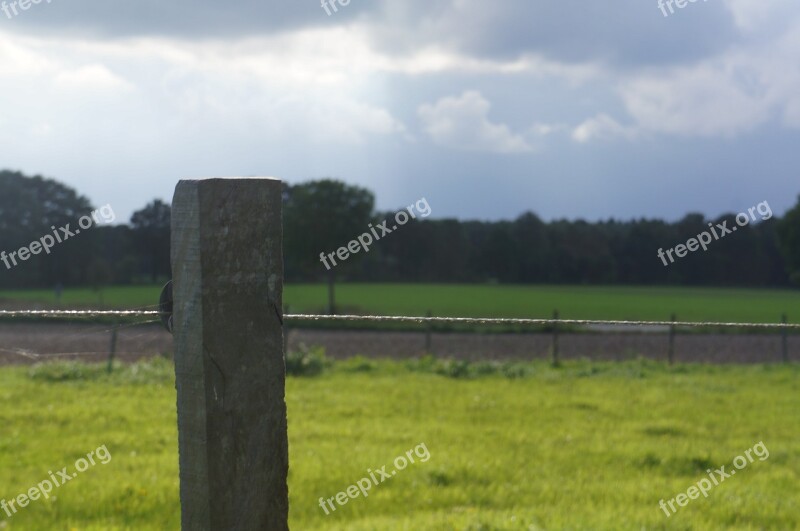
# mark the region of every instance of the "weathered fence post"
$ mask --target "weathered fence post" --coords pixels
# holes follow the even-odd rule
[[[782,359],[784,363],[789,363],[788,350],[788,328],[783,326],[782,331]],[[784,313],[782,316],[782,322],[784,325],[788,323],[788,316]]]
[[[674,350],[675,342],[676,328],[674,324],[671,324],[669,330],[669,338],[668,357],[668,361],[669,365],[674,365]],[[677,318],[676,314],[672,313],[671,318],[672,323],[676,322]]]
[[[558,366],[559,362],[559,346],[558,327],[559,313],[557,309],[553,312],[553,318],[555,322],[553,324],[552,349],[552,362],[553,366]]]
[[[281,181],[267,178],[235,179],[181,180],[176,188],[172,208],[173,315],[179,439],[180,491],[183,530],[288,530],[288,451],[282,323],[282,264]]]

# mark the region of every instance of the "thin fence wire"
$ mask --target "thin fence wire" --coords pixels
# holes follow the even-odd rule
[[[782,323],[746,323],[701,321],[703,322],[681,321],[645,321],[611,320],[550,319],[504,318],[490,318],[403,316],[378,316],[289,314],[284,316],[284,320],[341,321],[398,322],[405,323],[418,323],[475,324],[494,325],[498,324],[531,325],[603,325],[626,326],[668,326],[691,327],[740,327],[774,329],[800,329],[800,324]]]
[[[498,318],[446,317],[414,316],[354,315],[297,314],[285,314],[282,319],[292,321],[345,321],[409,323],[424,324],[428,323],[494,325],[599,325],[622,326],[643,326],[709,327],[726,328],[731,327],[786,330],[791,329],[800,330],[800,324],[788,323],[717,322],[711,321],[670,321],[574,319]],[[0,317],[43,317],[60,318],[121,316],[160,316],[161,312],[154,310],[1,310]]]
[[[159,317],[159,311],[129,310],[43,310],[0,311],[0,316],[52,318],[70,319],[69,323],[83,330],[74,333],[59,334],[58,339],[60,344],[68,344],[73,343],[77,340],[92,340],[99,336],[130,329],[144,325],[162,322],[159,318],[142,320],[117,322],[113,324],[109,322],[97,324],[93,329],[86,330],[92,323],[91,317],[132,317]],[[109,356],[109,351],[118,356],[127,356],[148,355],[153,353],[144,351],[129,351],[103,350],[87,351],[53,352],[42,353],[30,348],[10,347],[0,347],[0,354],[16,356],[34,361],[41,361],[58,358],[68,358]],[[144,333],[125,336],[127,341],[132,341],[148,333]],[[75,318],[85,318],[89,319],[75,322]],[[141,308],[154,307],[150,305]],[[41,324],[36,322],[27,324]]]
[[[160,315],[158,311],[154,310],[149,311],[139,310],[0,310],[0,316],[17,317],[62,317],[66,318],[71,317],[90,317],[113,316],[156,316]]]

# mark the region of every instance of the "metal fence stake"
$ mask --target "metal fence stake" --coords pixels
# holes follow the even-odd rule
[[[112,329],[108,362],[107,371],[110,374],[113,370],[113,362],[115,357],[118,333],[118,326],[115,325]]]
[[[670,324],[669,335],[668,362],[670,366],[674,364],[674,350],[675,344],[676,326],[673,324],[671,326]],[[674,324],[677,320],[677,316],[674,312],[671,316],[671,320]]]
[[[432,325],[429,321],[426,325],[425,342],[425,354],[431,354],[432,348]],[[431,317],[433,316],[432,312],[428,309],[427,317]]]
[[[553,325],[552,346],[552,362],[553,366],[558,366],[559,362],[559,336],[558,323],[554,321]],[[558,322],[559,319],[559,311],[556,309],[553,314],[553,319]]]
[[[784,327],[781,332],[782,338],[782,358],[784,363],[789,363],[788,348],[788,328]],[[782,323],[787,325],[788,321],[788,317],[785,312],[782,316]]]

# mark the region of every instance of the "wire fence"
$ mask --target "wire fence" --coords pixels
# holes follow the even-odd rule
[[[785,314],[781,323],[694,321],[659,320],[560,319],[555,311],[553,318],[493,318],[432,316],[428,316],[341,315],[286,313],[281,317],[288,327],[300,329],[304,323],[315,322],[338,323],[372,323],[421,325],[421,331],[424,335],[424,353],[433,353],[432,342],[435,325],[466,325],[470,327],[489,326],[549,327],[541,336],[549,335],[545,348],[540,340],[537,348],[546,350],[554,363],[559,363],[562,349],[561,340],[565,334],[593,326],[610,327],[614,330],[621,326],[633,331],[651,331],[655,327],[668,335],[665,358],[671,364],[675,362],[676,340],[679,329],[749,329],[778,335],[780,343],[780,361],[789,362],[788,333],[800,330],[800,324],[788,323]],[[120,310],[85,310],[73,309],[51,310],[0,310],[0,317],[8,321],[17,318],[34,326],[41,323],[40,319],[78,323],[85,326],[95,320],[106,320],[104,324],[95,329],[57,335],[58,345],[67,345],[66,349],[40,349],[15,346],[0,346],[0,353],[26,361],[39,361],[54,358],[97,358],[108,359],[110,371],[116,357],[129,359],[146,355],[141,343],[135,342],[147,336],[144,344],[151,355],[155,350],[166,355],[170,341],[165,333],[156,341],[147,332],[137,333],[130,331],[135,327],[159,322],[164,314],[151,306],[136,309]],[[119,340],[128,345],[139,344],[139,350],[116,352]],[[16,335],[17,340],[38,336],[33,328]],[[104,334],[111,336],[106,344],[96,336]],[[595,333],[612,334],[607,330],[594,330]],[[654,349],[652,340],[648,344],[650,349]],[[395,336],[386,341],[396,341]],[[376,335],[382,331],[371,331]],[[449,336],[459,335],[451,332]]]

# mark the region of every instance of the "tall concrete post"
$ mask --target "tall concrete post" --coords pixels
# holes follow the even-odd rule
[[[283,274],[281,208],[281,181],[267,178],[181,180],[176,188],[172,208],[172,256],[174,311],[173,315],[179,439],[180,486],[182,529],[189,531],[222,530],[288,530],[288,451],[282,323],[282,290]]]

